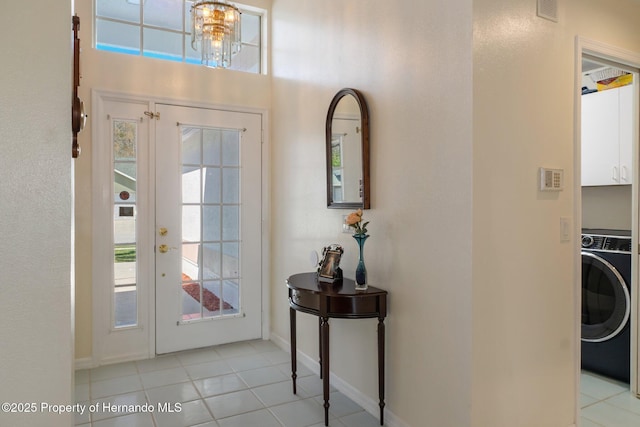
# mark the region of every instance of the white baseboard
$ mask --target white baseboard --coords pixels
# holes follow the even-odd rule
[[[367,412],[378,419],[380,411],[378,402],[365,395],[347,382],[331,372],[330,375],[330,385],[359,405]],[[319,375],[319,366],[318,361],[297,349],[297,360],[317,375]],[[398,417],[385,407],[384,412],[384,416],[385,426],[394,427],[410,427]],[[286,340],[272,331],[270,335],[270,340],[284,351],[290,354],[290,342]]]
[[[76,358],[74,364],[74,366],[75,370],[90,369],[94,367],[94,363],[92,357],[86,357],[84,358]]]
[[[92,369],[101,366],[132,361],[144,360],[150,358],[146,352],[144,353],[134,353],[126,354],[121,356],[105,358],[100,361],[99,362],[92,357],[80,358],[75,359],[75,370],[88,369]],[[152,356],[152,358],[156,356]]]

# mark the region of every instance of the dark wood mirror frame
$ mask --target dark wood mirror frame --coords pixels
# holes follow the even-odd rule
[[[343,88],[335,95],[330,104],[326,121],[326,167],[327,189],[327,207],[341,209],[370,209],[370,172],[369,131],[369,116],[367,104],[362,93],[355,89],[349,88]],[[334,113],[339,102],[343,98],[350,95],[354,97],[359,107],[360,113],[361,131],[362,177],[362,183],[361,188],[362,196],[360,202],[338,202],[333,200],[332,163],[332,124]]]

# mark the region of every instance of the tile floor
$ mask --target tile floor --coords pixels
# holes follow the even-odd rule
[[[85,427],[283,427],[319,427],[325,425],[322,395],[322,383],[319,377],[299,363],[298,370],[298,395],[292,393],[289,355],[271,342],[258,340],[165,355],[149,360],[117,364],[76,372],[76,402],[87,407],[85,414],[76,413],[75,425]],[[330,400],[330,427],[374,427],[379,425],[379,421],[341,393],[332,388]]]
[[[640,427],[640,401],[630,393],[629,385],[612,380],[590,373],[583,371],[581,375],[581,427]]]

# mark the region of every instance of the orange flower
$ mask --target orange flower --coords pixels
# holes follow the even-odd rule
[[[361,221],[362,217],[361,211],[359,212],[354,212],[348,215],[348,216],[345,221],[347,225],[352,226]]]
[[[355,234],[366,234],[367,230],[366,227],[369,222],[362,223],[363,217],[362,219],[363,214],[362,210],[358,208],[358,210],[349,214],[344,222],[349,226],[355,228]]]

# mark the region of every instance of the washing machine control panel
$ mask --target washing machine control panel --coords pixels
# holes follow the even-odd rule
[[[631,253],[631,236],[617,236],[593,234],[582,234],[581,247],[585,249],[609,252],[626,253]]]

